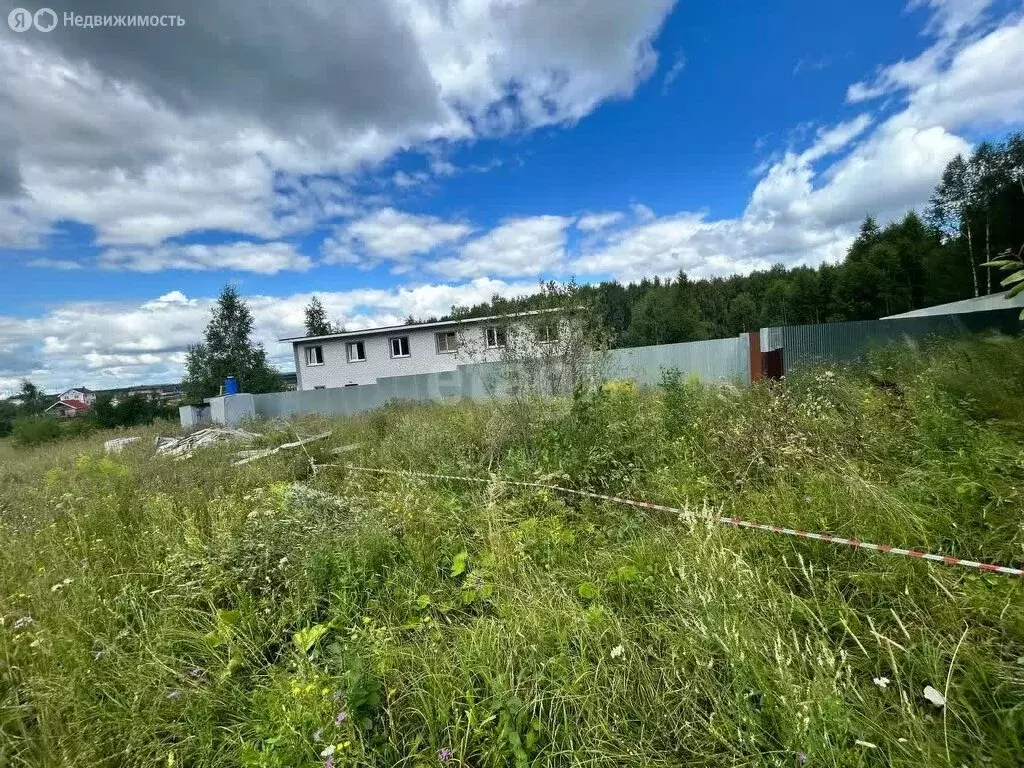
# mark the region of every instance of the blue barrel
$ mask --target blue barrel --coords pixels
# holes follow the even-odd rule
[[[236,377],[232,376],[228,376],[225,381],[225,395],[237,395],[239,392],[238,383]]]

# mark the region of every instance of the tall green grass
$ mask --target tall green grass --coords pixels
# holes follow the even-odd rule
[[[616,387],[512,409],[499,404],[394,405],[356,419],[260,424],[268,444],[333,428],[332,439],[235,469],[227,446],[208,449],[183,462],[156,458],[147,439],[116,456],[102,456],[102,434],[32,450],[0,445],[0,766],[527,766],[1019,766],[1024,754],[1024,595],[1021,580],[716,526],[708,516],[723,514],[1024,566],[1024,341],[986,339],[887,351],[859,369],[818,368],[753,388],[711,387],[672,374],[653,392]],[[556,483],[678,505],[679,515],[657,515],[539,490],[347,472],[345,463]],[[926,685],[945,696],[945,708],[924,698]],[[362,448],[339,456],[330,449],[355,443]]]

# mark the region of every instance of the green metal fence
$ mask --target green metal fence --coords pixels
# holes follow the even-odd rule
[[[931,336],[958,336],[988,332],[1016,335],[1023,331],[1018,309],[1001,309],[992,311],[934,316],[834,323],[800,326],[761,328],[761,351],[766,352],[781,349],[786,374],[795,368],[823,362],[844,362],[862,358],[873,348],[889,344],[915,344]]]

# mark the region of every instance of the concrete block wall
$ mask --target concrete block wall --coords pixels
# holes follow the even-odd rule
[[[210,419],[213,423],[234,426],[249,418],[257,416],[255,405],[254,395],[248,394],[235,395],[210,398]],[[279,393],[284,395],[293,393]]]

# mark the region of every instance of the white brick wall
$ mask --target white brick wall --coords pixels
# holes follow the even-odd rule
[[[389,333],[372,333],[366,336],[353,335],[345,338],[311,342],[294,342],[294,347],[299,390],[341,387],[351,384],[375,384],[378,378],[454,371],[458,365],[501,360],[500,350],[485,350],[484,345],[484,329],[488,323],[462,325],[456,328],[446,327],[400,330]],[[457,353],[438,353],[435,338],[437,332],[456,330],[460,335],[460,347]],[[409,336],[409,357],[391,358],[389,339],[395,336]],[[366,360],[362,362],[347,362],[347,344],[356,341],[364,342]],[[321,346],[323,351],[323,365],[306,365],[306,346]]]

